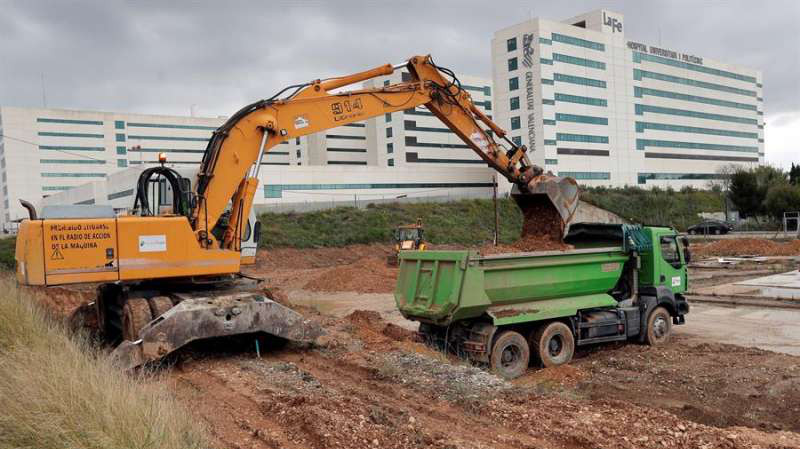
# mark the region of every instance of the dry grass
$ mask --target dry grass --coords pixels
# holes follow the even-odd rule
[[[13,279],[3,276],[0,280],[0,386],[0,448],[208,448],[204,428],[185,411],[155,378],[142,375],[128,376],[116,369],[105,353],[95,347],[85,336],[70,334],[63,325],[47,317],[28,294],[18,289]]]

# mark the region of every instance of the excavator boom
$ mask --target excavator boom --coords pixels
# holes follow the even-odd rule
[[[544,175],[542,169],[531,164],[524,146],[518,146],[506,137],[506,132],[478,109],[452,72],[435,64],[430,56],[414,56],[406,64],[381,66],[354,75],[292,86],[296,91],[284,98],[275,97],[251,104],[240,110],[215,132],[209,143],[199,171],[196,193],[197,203],[192,215],[192,225],[202,246],[235,249],[242,217],[247,217],[257,183],[257,175],[262,155],[284,141],[388,113],[425,106],[457,135],[485,162],[517,186],[520,196],[532,191],[552,204],[566,223],[577,208],[577,188],[573,179]],[[411,74],[411,81],[376,88],[339,92],[330,92],[354,83],[389,74],[402,67]],[[210,232],[231,200],[234,204],[223,242],[215,242]],[[503,140],[506,146],[498,144],[494,136]]]

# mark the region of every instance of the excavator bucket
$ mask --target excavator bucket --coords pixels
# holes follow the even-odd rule
[[[127,370],[161,358],[195,340],[209,338],[262,332],[291,341],[306,343],[311,343],[324,332],[318,325],[290,309],[261,294],[248,292],[232,292],[234,293],[210,295],[203,293],[180,295],[178,304],[154,319],[139,331],[138,339],[134,341],[124,340],[112,353],[112,357],[120,368]]]
[[[579,203],[579,192],[577,184],[573,178],[552,176],[547,174],[542,174],[532,178],[524,191],[516,185],[512,188],[511,195],[527,218],[527,212],[549,203],[558,213],[561,219],[562,232],[573,218]]]

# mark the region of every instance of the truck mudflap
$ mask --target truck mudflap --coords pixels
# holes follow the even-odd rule
[[[138,340],[134,341],[125,340],[112,352],[112,357],[121,368],[130,369],[151,361],[155,361],[195,340],[207,338],[261,332],[284,338],[291,341],[311,343],[324,333],[320,326],[304,318],[296,312],[262,295],[249,292],[239,292],[218,296],[192,297],[184,299],[175,306],[149,323],[140,331]]]

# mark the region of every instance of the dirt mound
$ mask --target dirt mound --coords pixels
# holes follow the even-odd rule
[[[325,271],[305,284],[306,289],[314,291],[340,292],[347,291],[366,293],[390,293],[394,291],[398,268],[388,267],[384,258],[369,257],[360,259],[351,264],[336,266]]]
[[[257,266],[261,268],[300,269],[325,268],[340,265],[352,264],[361,259],[371,257],[386,258],[392,251],[390,246],[377,244],[369,245],[358,244],[344,247],[309,248],[305,249],[293,248],[279,248],[260,250],[257,256]]]
[[[766,256],[791,256],[800,255],[800,240],[794,240],[787,242],[778,242],[765,239],[743,238],[736,239],[726,239],[704,244],[692,244],[691,249],[695,255],[704,257],[707,256],[743,256],[747,255]]]

